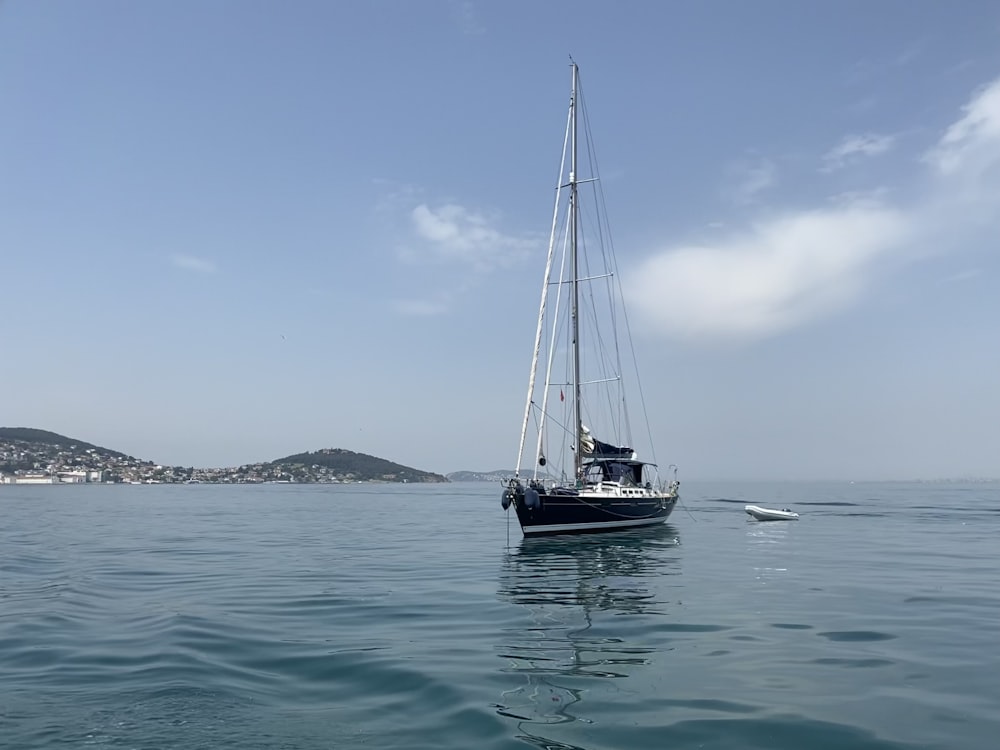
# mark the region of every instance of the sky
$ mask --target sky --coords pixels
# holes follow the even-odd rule
[[[1,0],[0,25],[0,425],[48,429],[165,464],[227,467],[331,446],[363,452],[434,472],[510,468],[515,461],[570,84],[569,55],[580,65],[659,461],[679,465],[682,479],[893,479],[1000,476],[1000,11],[996,2],[905,0],[827,2],[580,2],[156,0]]]

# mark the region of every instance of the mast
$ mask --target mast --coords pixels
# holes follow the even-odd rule
[[[570,196],[571,260],[571,306],[573,360],[574,428],[576,449],[574,453],[574,480],[578,481],[581,477],[582,469],[582,422],[580,376],[579,307],[579,281],[577,248],[578,220],[577,202],[578,198],[577,177],[577,147],[579,78],[578,67],[574,60],[572,64],[571,126],[571,162],[569,180]]]

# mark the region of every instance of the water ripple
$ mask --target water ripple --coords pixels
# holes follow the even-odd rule
[[[1000,728],[995,686],[998,597],[993,527],[999,492],[923,485],[784,484],[688,488],[688,514],[659,529],[572,539],[514,540],[508,549],[494,485],[302,487],[160,487],[0,488],[5,521],[0,534],[0,746],[31,750],[59,745],[166,748],[518,748],[863,748],[901,750],[989,747]],[[742,504],[764,500],[803,511],[800,525],[746,524]]]

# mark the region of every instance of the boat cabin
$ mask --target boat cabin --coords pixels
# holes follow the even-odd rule
[[[633,460],[597,460],[583,464],[584,481],[588,484],[602,482],[616,482],[624,486],[643,486],[642,471],[644,463]]]

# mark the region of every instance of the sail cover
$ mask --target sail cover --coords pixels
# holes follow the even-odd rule
[[[608,458],[631,457],[633,454],[633,449],[629,447],[621,447],[598,440],[591,435],[589,429],[583,425],[580,441],[583,455],[594,458]]]
[[[591,454],[595,457],[609,458],[616,457],[631,457],[633,453],[633,449],[629,447],[620,447],[594,439],[594,448]]]

